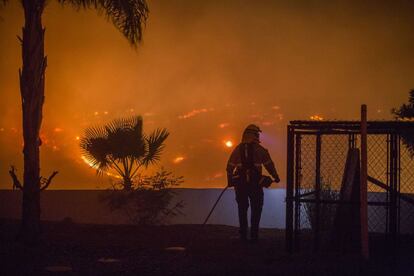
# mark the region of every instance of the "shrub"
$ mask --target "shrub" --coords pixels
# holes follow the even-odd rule
[[[110,191],[102,197],[102,201],[107,205],[112,212],[122,212],[127,216],[131,223],[142,225],[164,224],[169,219],[178,215],[182,214],[181,210],[184,206],[183,200],[176,202],[172,201],[177,192],[173,188],[183,184],[183,177],[178,177],[167,171],[161,168],[161,170],[152,175],[147,176],[141,175],[137,175],[132,183],[132,189],[122,189],[124,185],[122,181],[115,183]]]

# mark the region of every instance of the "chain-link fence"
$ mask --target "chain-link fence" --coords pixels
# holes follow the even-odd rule
[[[288,250],[296,250],[308,248],[315,250],[331,248],[338,230],[338,225],[346,225],[359,220],[359,197],[344,199],[343,195],[344,183],[344,177],[346,173],[348,155],[351,149],[358,150],[360,146],[359,122],[331,122],[293,121],[288,128],[287,204],[286,213],[287,244]],[[400,122],[369,122],[367,142],[368,160],[368,230],[371,236],[381,234],[392,237],[392,241],[396,243],[401,233],[414,233],[414,160],[402,142],[399,134],[402,128],[414,127],[414,123]],[[358,169],[355,176],[358,181],[355,187],[359,187],[359,158]],[[341,213],[340,207],[349,211]],[[344,217],[346,213],[352,218]]]

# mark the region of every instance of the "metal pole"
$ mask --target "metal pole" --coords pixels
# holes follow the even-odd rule
[[[286,174],[287,178],[286,183],[286,205],[285,228],[286,230],[285,235],[286,249],[288,253],[293,253],[293,195],[294,161],[294,131],[293,127],[289,126],[287,128],[287,170]]]
[[[295,165],[294,170],[295,168],[294,181],[294,245],[295,251],[300,251],[300,241],[301,219],[301,203],[298,197],[301,192],[301,178],[302,174],[301,172],[302,168],[301,161],[301,142],[302,138],[301,134],[295,134],[295,159],[294,163]]]
[[[390,232],[395,246],[397,238],[397,231],[398,225],[397,227],[398,215],[397,205],[398,182],[399,169],[398,158],[398,138],[396,134],[391,134],[390,147],[390,188],[390,218],[389,222],[390,226]]]
[[[399,248],[400,225],[401,213],[401,164],[401,138],[399,134],[397,137],[397,182],[396,180],[397,188],[397,211],[398,209],[397,218],[397,239],[396,244],[397,242],[397,248]]]
[[[365,104],[361,106],[361,160],[360,183],[360,207],[361,229],[361,253],[364,258],[369,259],[368,231],[368,221],[367,198],[367,137],[367,107]]]
[[[314,229],[314,240],[313,249],[314,251],[318,251],[319,247],[319,240],[320,212],[320,202],[321,180],[321,145],[322,141],[321,136],[319,133],[316,138],[316,158],[315,179],[315,200],[316,198],[315,206]]]

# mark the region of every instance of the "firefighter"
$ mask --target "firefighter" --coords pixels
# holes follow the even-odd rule
[[[243,133],[241,142],[233,151],[228,161],[226,170],[227,172],[228,185],[235,188],[236,199],[238,206],[239,226],[240,240],[247,241],[247,232],[248,228],[247,213],[250,200],[251,212],[251,220],[250,237],[252,241],[257,241],[259,226],[263,204],[263,187],[269,187],[272,182],[280,183],[280,180],[274,164],[267,149],[260,145],[260,135],[261,131],[259,127],[253,124],[249,124],[246,128]],[[262,165],[266,168],[267,172],[274,178],[272,179],[267,176],[262,176]]]

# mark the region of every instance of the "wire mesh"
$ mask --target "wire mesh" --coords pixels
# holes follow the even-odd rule
[[[348,149],[348,143],[349,139],[348,135],[323,135],[321,139],[321,190],[340,191],[347,155]],[[327,192],[328,193],[321,193],[321,196],[326,196],[330,197],[331,193]]]
[[[301,142],[301,154],[300,158],[301,162],[300,175],[301,179],[300,180],[300,186],[305,192],[309,192],[314,190],[315,185],[316,169],[316,136],[312,135],[302,135],[300,140]]]
[[[414,205],[406,200],[411,199],[414,203],[414,160],[412,155],[406,146],[402,144],[400,151],[400,191],[403,197],[400,200],[400,232],[405,234],[408,233],[412,233],[414,228]]]
[[[340,204],[347,204],[339,201],[349,147],[360,148],[360,135],[352,131],[343,133],[332,133],[327,132],[320,134],[310,132],[302,133],[296,133],[295,137],[300,136],[299,143],[295,146],[300,148],[295,163],[295,187],[294,200],[296,216],[296,237],[300,236],[304,238],[311,236],[314,243],[312,248],[321,248],[329,242],[334,230],[334,219]],[[413,232],[414,226],[414,161],[409,151],[398,138],[398,142],[401,147],[399,153],[391,153],[390,144],[391,130],[390,133],[385,132],[368,134],[367,140],[368,162],[368,178],[375,181],[368,181],[368,229],[370,233],[390,233],[391,223],[399,224],[395,227],[402,233]],[[392,154],[398,154],[400,167],[391,172],[390,159]],[[395,185],[390,184],[391,174],[396,174],[398,169],[399,176]],[[396,202],[391,200],[391,194],[394,187],[399,193]],[[396,213],[390,212],[390,208],[397,208],[399,217],[395,219]],[[320,152],[318,155],[318,135],[320,135]],[[319,193],[316,187],[320,187]]]
[[[389,138],[386,134],[376,135],[372,134],[367,136],[368,168],[368,175],[373,178],[385,184],[389,189],[389,184],[387,179],[388,149],[388,142]],[[386,233],[387,229],[387,218],[389,195],[387,190],[369,181],[367,187],[368,193],[368,202],[373,204],[368,204],[368,232]]]

